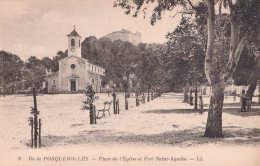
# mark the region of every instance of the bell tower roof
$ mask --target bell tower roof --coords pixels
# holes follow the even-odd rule
[[[68,37],[73,36],[77,36],[82,37],[76,32],[75,27],[74,25],[74,30],[69,34],[67,35]]]

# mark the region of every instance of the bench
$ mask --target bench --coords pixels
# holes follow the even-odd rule
[[[112,101],[110,102],[106,101],[105,103],[104,101],[104,108],[102,110],[98,110],[97,118],[103,118],[101,117],[105,116],[105,114],[106,110],[109,114],[110,117],[110,109]],[[100,112],[102,112],[102,116],[100,117],[98,117],[98,116]]]

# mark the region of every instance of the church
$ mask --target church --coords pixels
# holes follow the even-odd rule
[[[81,91],[85,89],[87,85],[92,85],[94,92],[100,92],[101,88],[101,83],[102,79],[105,75],[105,70],[103,67],[93,63],[90,61],[81,57],[81,37],[76,31],[74,26],[74,30],[71,33],[67,35],[68,39],[68,57],[64,58],[59,61],[59,71],[50,74],[46,76],[45,82],[45,86],[47,93],[66,92],[74,92]]]

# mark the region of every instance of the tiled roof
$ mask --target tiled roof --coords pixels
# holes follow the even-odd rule
[[[71,33],[66,36],[77,36],[82,37],[76,32],[75,28]]]

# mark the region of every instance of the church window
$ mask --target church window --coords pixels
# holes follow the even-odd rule
[[[75,67],[75,64],[71,64],[71,69],[75,69],[76,65]]]
[[[79,48],[80,46],[80,39],[79,41]]]
[[[75,46],[75,40],[73,39],[71,39],[71,46]]]
[[[95,73],[96,71],[96,66],[95,68]]]
[[[93,70],[93,65],[92,67],[92,72]]]
[[[94,84],[94,79],[92,79],[92,84]]]
[[[55,85],[55,80],[53,80],[53,85]]]

